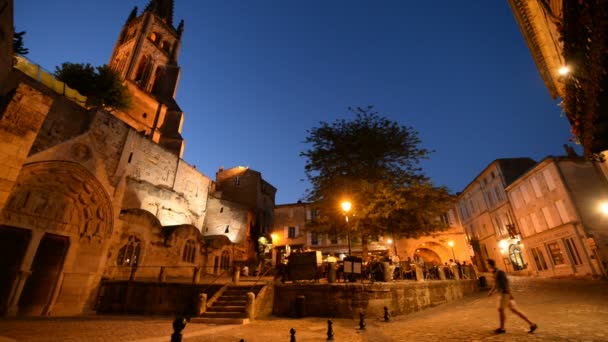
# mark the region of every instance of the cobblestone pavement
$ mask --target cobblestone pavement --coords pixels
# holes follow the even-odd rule
[[[510,277],[515,298],[519,306],[539,327],[536,333],[528,335],[526,323],[511,313],[507,313],[506,335],[495,335],[491,332],[497,327],[496,297],[489,298],[485,292],[475,294],[457,302],[439,306],[406,316],[400,316],[385,324],[380,317],[366,317],[367,330],[358,330],[358,320],[335,319],[333,324],[336,341],[608,341],[608,281],[598,281],[564,279],[556,280]],[[172,331],[170,318],[98,316],[79,318],[0,319],[0,341],[119,341],[160,342],[169,341]],[[259,320],[246,325],[223,325],[188,324],[184,332],[184,342],[211,341],[223,342],[244,340],[250,342],[289,341],[289,328],[295,328],[297,341],[326,341],[327,320],[321,318],[287,319],[272,318],[267,320]]]

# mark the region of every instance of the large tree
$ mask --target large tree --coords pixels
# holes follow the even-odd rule
[[[87,96],[87,105],[95,107],[101,107],[107,110],[112,110],[116,109],[120,110],[129,108],[130,102],[130,95],[127,89],[123,84],[119,74],[106,65],[95,67],[89,64],[64,62],[61,66],[57,66],[55,72],[55,77],[59,80],[64,82],[70,87],[75,89],[83,95]]]
[[[309,131],[305,143],[312,146],[300,155],[307,158],[305,171],[312,187],[308,190],[307,198],[318,210],[317,218],[311,225],[312,231],[336,233],[343,236],[348,226],[339,204],[344,200],[348,200],[353,204],[348,223],[353,235],[360,236],[365,254],[368,238],[383,235],[393,237],[415,237],[448,228],[439,218],[450,208],[452,198],[444,187],[435,187],[420,167],[420,162],[427,157],[431,151],[421,147],[421,141],[416,130],[409,126],[404,126],[381,115],[371,107],[348,109],[356,115],[353,120],[340,119],[332,123],[323,122]]]
[[[13,42],[13,52],[17,54],[24,55],[24,56],[28,54],[29,53],[29,49],[25,47],[24,40],[24,36],[26,33],[26,31],[22,31],[18,32],[14,29]]]

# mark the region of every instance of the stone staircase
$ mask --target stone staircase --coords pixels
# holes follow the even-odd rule
[[[219,298],[217,298],[202,316],[190,319],[194,323],[219,324],[245,324],[249,322],[246,311],[247,301],[247,292],[253,292],[257,297],[264,285],[228,285]]]

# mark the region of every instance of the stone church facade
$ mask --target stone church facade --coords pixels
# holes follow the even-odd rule
[[[110,66],[121,74],[133,97],[133,105],[129,110],[110,113],[99,109],[84,108],[37,80],[14,68],[11,47],[13,2],[9,0],[0,15],[3,34],[0,45],[8,47],[0,60],[0,160],[0,277],[0,315],[78,315],[94,310],[101,279],[128,279],[137,281],[204,282],[206,277],[221,275],[234,263],[246,263],[253,257],[250,228],[258,225],[259,205],[248,205],[217,195],[215,182],[181,159],[184,143],[180,133],[184,115],[174,98],[180,70],[177,61],[184,24],[173,25],[173,0],[152,0],[140,15],[135,8],[123,28],[110,59]]]

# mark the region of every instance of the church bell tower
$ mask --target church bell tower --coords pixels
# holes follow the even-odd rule
[[[109,62],[110,67],[120,74],[132,95],[132,103],[129,109],[114,114],[135,129],[143,133],[157,143],[181,157],[183,153],[184,143],[181,133],[184,114],[176,103],[175,98],[180,71],[177,62],[181,45],[181,39],[184,27],[183,19],[175,28],[173,24],[173,12],[174,4],[172,0],[151,0],[139,16],[137,6],[133,9],[121,31]]]

